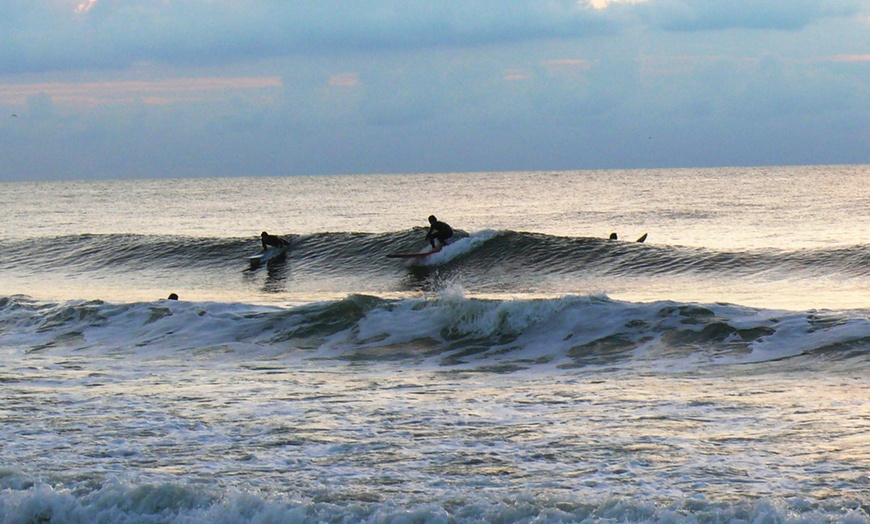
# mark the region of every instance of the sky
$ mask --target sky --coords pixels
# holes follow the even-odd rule
[[[231,176],[276,176],[304,174],[511,171],[870,163],[870,0],[1,0],[0,5],[0,180]]]

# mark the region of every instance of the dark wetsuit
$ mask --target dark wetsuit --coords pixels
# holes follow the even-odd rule
[[[261,240],[264,252],[269,247],[281,247],[288,246],[289,242],[279,237],[272,235],[270,235],[264,231],[261,235]]]
[[[433,249],[438,249],[435,242],[436,238],[443,245],[447,245],[447,240],[452,237],[454,233],[452,228],[447,224],[443,222],[435,220],[436,221],[430,221],[430,228],[426,236],[426,238],[430,243]]]

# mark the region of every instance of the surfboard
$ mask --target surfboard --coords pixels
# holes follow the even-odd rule
[[[413,258],[411,259],[419,258],[423,258],[427,256],[431,255],[440,251],[439,249],[416,253],[404,253],[388,254],[386,258],[406,258],[404,259]]]
[[[647,233],[644,233],[641,237],[636,240],[636,242],[641,243],[643,243],[647,238]]]
[[[278,259],[284,255],[289,250],[289,246],[283,246],[279,247],[272,247],[261,253],[247,257],[247,259],[252,267],[256,267],[267,262]]]

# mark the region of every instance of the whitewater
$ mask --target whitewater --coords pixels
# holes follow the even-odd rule
[[[870,211],[869,165],[746,168],[29,182],[0,183],[0,459],[0,522],[843,522],[870,523]],[[426,217],[432,213],[453,226],[457,235],[441,252],[421,260],[392,260],[387,254],[425,250]],[[291,243],[286,257],[255,268],[245,258],[258,253],[263,229]]]

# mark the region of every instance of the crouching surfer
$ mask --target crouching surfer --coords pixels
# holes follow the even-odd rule
[[[289,242],[277,236],[271,235],[264,231],[261,234],[261,241],[264,252],[270,247],[286,247],[290,245]]]
[[[448,240],[452,237],[454,233],[452,228],[447,224],[438,220],[433,214],[428,217],[430,228],[426,235],[425,239],[429,242],[433,250],[437,250],[448,244]],[[436,239],[440,243],[436,247]]]

